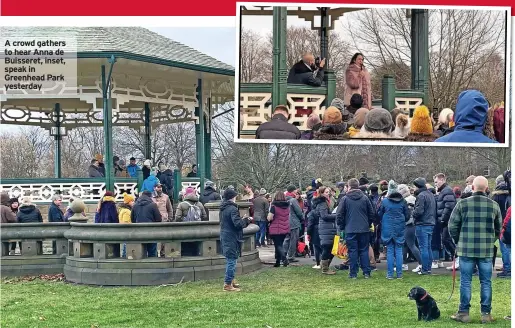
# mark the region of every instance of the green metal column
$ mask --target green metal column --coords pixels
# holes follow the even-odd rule
[[[61,161],[62,146],[61,125],[61,116],[62,114],[60,104],[56,103],[54,107],[54,111],[56,119],[56,132],[54,135],[55,144],[54,153],[54,174],[55,178],[62,178]]]
[[[205,175],[206,179],[210,180],[212,179],[211,152],[211,122],[212,118],[211,111],[212,107],[211,102],[211,98],[212,97],[208,98],[208,103],[209,121],[206,117],[204,129],[205,128],[204,140],[205,152]]]
[[[287,26],[287,7],[273,7],[273,58],[272,105],[274,109],[278,105],[287,105],[287,82],[288,70],[286,64],[286,48]]]
[[[148,103],[145,103],[144,108],[144,130],[145,136],[144,134],[145,159],[151,159],[151,136],[150,115],[150,108]]]
[[[206,177],[205,166],[206,161],[205,158],[205,122],[203,110],[203,96],[202,79],[198,79],[197,92],[197,96],[198,106],[195,110],[195,113],[198,118],[198,123],[196,126],[196,146],[197,168],[197,177],[200,177],[200,188],[201,192],[203,192],[205,177]]]
[[[104,154],[104,162],[106,175],[105,178],[106,183],[105,188],[110,191],[114,191],[114,182],[113,161],[112,138],[112,108],[110,98],[110,86],[108,91],[107,85],[105,69],[105,65],[102,65],[101,68],[102,85],[103,95],[103,118],[104,140],[104,145],[105,149]]]
[[[382,107],[387,110],[392,111],[395,107],[395,95],[396,89],[394,76],[392,75],[385,75],[382,80]]]
[[[330,67],[329,62],[330,64],[329,45],[329,16],[328,12],[329,8],[323,6],[320,10],[321,15],[320,36],[320,41],[321,57],[327,59],[324,67],[325,75],[325,81],[327,88],[327,90],[325,102],[325,106],[328,107],[332,101],[336,96],[336,77],[333,70]]]
[[[182,185],[181,181],[182,177],[181,175],[181,171],[177,169],[176,168],[173,172],[174,180],[174,190],[173,192],[174,204],[177,204],[178,202],[179,197],[179,193],[182,189]]]
[[[411,86],[413,90],[423,91],[424,95],[424,104],[427,104],[429,88],[429,57],[428,22],[429,18],[427,9],[412,9],[411,22],[411,40],[412,44],[411,49],[411,73],[412,81]]]

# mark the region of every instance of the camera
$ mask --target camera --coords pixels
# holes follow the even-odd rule
[[[315,65],[318,69],[320,67],[321,59],[320,57],[316,57],[315,60]]]

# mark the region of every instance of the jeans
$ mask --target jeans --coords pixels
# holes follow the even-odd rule
[[[423,264],[422,263],[420,251],[416,244],[416,240],[415,231],[416,229],[414,225],[408,225],[410,226],[406,226],[405,233],[405,239],[406,249],[405,253],[407,256],[408,250],[408,249],[415,258],[419,265]]]
[[[511,246],[508,246],[501,241],[499,241],[500,249],[502,258],[503,266],[503,272],[507,274],[511,274]]]
[[[299,232],[301,231],[297,228],[295,229],[291,229],[289,234],[285,238],[283,246],[286,251],[287,251],[287,255],[288,259],[294,259],[296,254],[297,249],[297,245],[299,237]]]
[[[443,249],[437,250],[433,249],[432,252],[432,260],[435,261],[443,260],[444,258],[444,251]]]
[[[432,258],[431,239],[432,241],[433,226],[416,226],[416,236],[418,241],[421,254],[422,264],[422,272],[431,272]]]
[[[157,257],[157,243],[145,243],[144,245],[143,243],[144,249],[144,254],[146,254],[148,258],[149,257]]]
[[[480,287],[480,294],[481,314],[489,314],[491,311],[492,293],[491,278],[493,269],[492,264],[492,258],[473,258],[462,256],[460,259],[460,300],[459,311],[462,312],[468,313],[470,308],[471,294],[471,285],[474,268],[477,265],[479,273]]]
[[[397,277],[402,277],[403,252],[403,244],[399,244],[392,240],[387,243],[387,277],[393,277],[394,271],[394,257],[395,259],[395,265]]]
[[[348,248],[349,258],[349,264],[350,268],[349,275],[351,277],[356,277],[358,272],[358,260],[364,275],[370,275],[371,269],[368,255],[370,234],[367,232],[365,233],[352,233],[346,234],[346,243]]]
[[[284,262],[286,259],[286,253],[284,248],[283,245],[284,240],[286,236],[287,235],[283,234],[281,235],[271,235],[271,237],[273,241],[275,250],[275,254],[276,264],[278,264],[282,261]]]
[[[122,257],[124,257],[125,259],[126,255],[126,245],[127,247],[126,243],[124,243],[122,249]]]
[[[256,245],[264,245],[265,243],[266,232],[267,222],[265,221],[257,221],[256,223],[259,227],[260,229],[261,230],[256,233]]]
[[[235,275],[237,260],[238,259],[234,259],[226,258],[226,267],[224,283],[227,285],[230,285],[234,279]]]

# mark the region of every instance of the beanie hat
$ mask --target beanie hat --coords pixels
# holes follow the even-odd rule
[[[151,166],[151,161],[148,159],[147,158],[144,162],[144,166]]]
[[[390,180],[388,184],[388,190],[387,195],[390,195],[395,192],[398,192],[398,187],[397,183],[393,180]]]
[[[460,197],[462,193],[461,188],[457,186],[453,188],[453,193],[454,193],[456,197]]]
[[[321,121],[319,115],[313,113],[308,117],[307,122],[307,128],[309,129],[313,129],[316,125],[321,123]]]
[[[373,132],[378,132],[387,133],[387,134],[391,132],[393,127],[393,122],[392,117],[389,111],[385,109],[381,108],[374,108],[367,113],[365,118],[364,127],[366,131]]]
[[[454,113],[450,108],[444,108],[440,113],[438,119],[438,123],[441,124],[447,124],[451,123],[452,117]]]
[[[359,178],[359,183],[360,187],[362,185],[367,185],[369,182],[369,180],[365,177],[363,176]]]
[[[123,201],[125,204],[129,204],[130,202],[135,200],[134,196],[126,193],[124,193],[123,196]]]
[[[359,129],[364,125],[365,119],[366,116],[369,111],[369,109],[365,108],[359,108],[354,115],[354,126]]]
[[[233,189],[229,189],[229,188],[224,191],[223,199],[224,198],[226,200],[230,200],[234,198],[238,195],[236,191]]]
[[[416,187],[421,188],[427,187],[426,186],[426,179],[421,177],[419,177],[415,179],[413,183]]]
[[[503,175],[499,175],[495,180],[496,186],[500,185],[499,184],[504,182],[504,178]]]
[[[113,192],[109,191],[106,191],[104,195],[105,196],[109,197],[113,197],[114,196]]]
[[[416,133],[420,134],[429,135],[433,134],[433,129],[430,115],[428,107],[422,105],[417,107],[416,108],[413,114],[410,131],[412,133]]]
[[[342,114],[339,109],[333,106],[329,106],[325,111],[323,117],[323,123],[332,124],[338,124],[342,122]]]
[[[206,188],[207,187],[213,187],[214,185],[215,184],[211,181],[209,180],[208,179],[205,183],[204,187]]]
[[[381,182],[380,180],[379,186],[380,184],[379,189],[382,191],[386,191],[388,188],[388,182],[386,180],[382,180]]]
[[[411,195],[410,191],[408,186],[404,184],[401,184],[397,186],[397,191],[401,194],[403,198],[406,198]]]
[[[363,103],[363,97],[359,94],[353,94],[351,97],[350,102],[350,106],[356,109],[358,109],[362,107]]]
[[[378,190],[378,186],[376,184],[372,184],[369,186],[369,190],[372,192],[377,192]]]
[[[331,103],[330,106],[335,107],[341,111],[344,111],[345,109],[345,104],[343,100],[339,98],[334,98]]]
[[[192,194],[196,194],[196,189],[193,187],[187,187],[184,193],[184,197],[185,196]]]
[[[343,188],[345,187],[345,183],[343,182],[337,182],[336,185],[337,188]]]

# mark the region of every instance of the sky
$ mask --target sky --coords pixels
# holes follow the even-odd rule
[[[235,44],[236,32],[236,28],[226,27],[200,27],[196,28],[188,27],[181,28],[173,27],[148,27],[142,26],[154,32],[191,47],[199,51],[234,67],[236,62]]]

